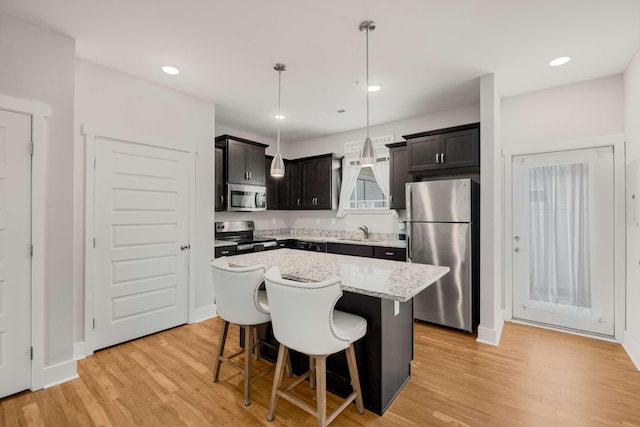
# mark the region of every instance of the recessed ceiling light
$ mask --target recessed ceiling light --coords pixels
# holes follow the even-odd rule
[[[176,75],[180,73],[179,69],[175,68],[177,67],[169,66],[163,66],[162,69],[163,72],[170,75]]]
[[[373,85],[369,85],[368,90],[370,92],[377,92],[381,90],[381,86],[376,84],[371,84]]]
[[[274,115],[274,118],[278,120],[283,120],[287,117],[286,116],[281,114],[278,114]]]
[[[570,61],[570,57],[559,57],[549,62],[549,65],[552,66],[559,66],[565,64]]]

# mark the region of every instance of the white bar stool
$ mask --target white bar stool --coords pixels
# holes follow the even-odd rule
[[[273,368],[273,365],[252,376],[251,371],[252,347],[256,346],[256,355],[259,359],[259,353],[257,343],[257,326],[261,325],[270,321],[266,292],[258,289],[264,278],[265,265],[237,268],[230,267],[226,258],[216,258],[212,263],[213,283],[217,313],[223,320],[213,374],[213,382],[217,382],[221,365],[223,361],[244,375],[244,406],[250,405],[250,382],[265,375]],[[240,328],[244,329],[244,349],[227,357],[223,355],[228,331],[229,323],[237,324]],[[231,360],[244,352],[244,367]]]
[[[359,316],[334,310],[335,304],[342,295],[341,281],[336,278],[322,282],[310,283],[303,283],[281,278],[279,267],[274,267],[265,272],[265,284],[268,296],[274,335],[280,344],[272,390],[268,420],[274,420],[278,397],[282,397],[317,417],[318,426],[324,427],[336,418],[353,400],[360,415],[364,413],[363,403],[353,343],[366,334],[367,324],[366,320]],[[327,417],[326,408],[326,362],[327,356],[345,349],[353,391],[336,410]],[[284,368],[289,348],[311,356],[314,361],[309,371],[287,386],[282,388]],[[317,406],[315,408],[288,392],[308,378],[312,383],[314,369]]]

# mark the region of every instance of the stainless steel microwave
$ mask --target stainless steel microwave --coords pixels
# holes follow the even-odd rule
[[[266,211],[266,186],[259,186],[235,184],[230,183],[228,186],[228,211]]]

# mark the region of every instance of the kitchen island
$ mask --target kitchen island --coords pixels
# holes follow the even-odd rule
[[[436,266],[332,254],[307,252],[289,249],[279,249],[229,257],[229,265],[244,266],[263,264],[267,269],[278,265],[284,278],[305,282],[316,282],[339,276],[344,293],[336,305],[336,309],[359,315],[367,320],[367,333],[364,338],[354,343],[365,408],[382,416],[410,377],[413,354],[413,313],[412,298],[449,271],[449,267]],[[344,351],[329,357],[327,361],[327,389],[343,397],[352,392]],[[273,361],[277,356],[278,345],[268,324],[259,331],[262,356]],[[294,373],[299,374],[308,368],[308,358],[291,350],[291,362]]]

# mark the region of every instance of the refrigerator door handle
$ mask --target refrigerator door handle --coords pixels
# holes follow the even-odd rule
[[[412,198],[411,186],[409,183],[405,183],[406,202],[406,207],[407,221],[411,221]]]
[[[412,262],[411,246],[411,223],[407,221],[406,225],[406,229],[407,237],[406,235],[407,241],[407,260],[408,262]]]

